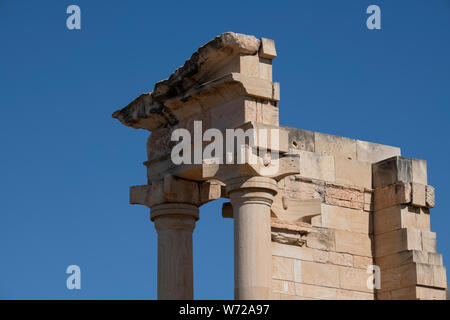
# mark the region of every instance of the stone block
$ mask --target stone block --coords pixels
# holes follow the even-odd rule
[[[429,209],[427,208],[417,208],[418,210],[418,214],[417,212],[415,216],[416,220],[416,228],[423,231],[430,231],[430,218]]]
[[[411,183],[411,204],[415,206],[424,207],[426,203],[426,195],[425,188],[426,190],[426,185],[417,183]]]
[[[288,133],[288,144],[290,148],[290,153],[295,153],[301,150],[305,151],[314,152],[315,147],[314,146],[314,132],[290,127],[280,126],[280,128],[286,130]]]
[[[372,256],[371,239],[369,235],[340,230],[335,230],[335,240],[336,252],[348,253],[362,256],[366,256],[368,257]]]
[[[363,210],[368,212],[372,211],[373,205],[373,191],[369,191],[365,190],[364,193],[364,205]]]
[[[353,160],[356,160],[356,140],[317,132],[315,132],[315,152],[318,153],[330,156],[338,156]]]
[[[270,59],[274,59],[277,55],[276,51],[275,44],[274,40],[265,38],[261,38],[261,43],[259,51],[259,55],[261,58]]]
[[[301,297],[318,299],[325,300],[336,300],[337,298],[337,293],[338,289],[334,288],[327,287],[321,286],[311,285],[299,283],[295,284],[296,295]]]
[[[422,231],[421,236],[422,234],[422,250],[428,252],[436,252],[436,234],[435,232],[427,231]]]
[[[369,189],[372,188],[372,170],[371,163],[366,161],[350,160],[344,157],[335,156],[335,179],[336,183],[338,183],[356,186],[364,187]]]
[[[247,98],[245,106],[245,118],[247,121],[251,121],[272,126],[278,126],[279,122],[279,110],[277,105],[272,102],[267,100]]]
[[[410,182],[419,183],[425,185],[427,185],[427,164],[426,160],[412,159],[411,158],[412,166],[412,181]]]
[[[381,268],[380,280],[381,284],[380,292],[393,290],[405,288],[413,286],[417,284],[416,263],[410,263],[386,270]],[[391,298],[395,299],[394,297]]]
[[[440,266],[427,264],[417,263],[416,266],[417,284],[419,285],[438,288],[446,289],[447,287],[446,274],[446,270],[444,266]]]
[[[272,253],[275,257],[276,256],[295,259],[302,260],[313,261],[313,254],[311,249],[306,247],[302,247],[290,245],[282,244],[274,242],[272,242]]]
[[[273,270],[272,274],[274,279],[293,281],[294,279],[293,269],[293,265],[294,259],[287,258],[283,257],[275,256],[272,259],[272,266]]]
[[[350,254],[334,252],[329,252],[328,255],[328,262],[336,265],[347,266],[353,266],[354,260],[354,256]]]
[[[282,280],[274,279],[272,279],[272,290],[274,293],[278,293],[291,295],[295,295],[295,287],[294,282]]]
[[[329,251],[335,251],[335,232],[336,231],[324,228],[321,228],[314,232],[309,233],[306,238],[306,247],[310,248]]]
[[[272,67],[272,61],[269,59],[261,58],[260,56],[259,63],[259,77],[267,80],[272,81],[273,74]]]
[[[346,187],[329,183],[325,184],[325,203],[330,205],[350,208],[355,209],[363,210],[365,206],[364,202],[365,194],[362,189],[355,187]]]
[[[407,183],[412,182],[412,166],[411,159],[406,158],[398,156],[396,156],[372,164],[372,170],[373,188],[377,188],[387,186],[393,184],[397,182],[403,182]]]
[[[414,300],[417,298],[416,293],[416,286],[411,286],[403,288],[392,290],[390,293],[390,300]]]
[[[391,146],[378,144],[365,141],[358,140],[356,141],[357,149],[357,160],[363,161],[374,162],[382,161],[382,160],[396,156],[400,156],[401,152],[400,148]]]
[[[369,213],[362,210],[358,210],[347,208],[322,204],[322,213],[321,215],[322,227],[343,230],[360,233],[368,234],[370,230],[370,224]]]
[[[315,153],[306,151],[299,151],[300,157],[300,176],[302,177],[321,180],[335,182],[335,175],[334,158],[330,156]]]
[[[370,274],[366,270],[357,268],[340,266],[339,270],[340,288],[345,289],[359,291],[364,292],[373,293],[373,289],[368,288],[367,283],[368,278],[369,280]]]
[[[373,206],[375,211],[394,206],[404,204],[409,204],[411,201],[411,184],[409,183],[398,182],[398,183],[383,187],[375,189],[374,192],[374,201]]]
[[[374,298],[375,298],[373,293],[362,292],[347,290],[339,289],[337,293],[337,300],[374,300]]]
[[[353,267],[362,269],[367,270],[367,266],[369,265],[373,265],[373,258],[371,257],[360,256],[354,255],[353,258]]]
[[[246,76],[251,77],[259,78],[260,74],[259,73],[260,69],[259,68],[259,57],[255,55],[246,55],[242,54],[239,56],[234,57],[239,60],[239,68],[238,72]]]
[[[447,288],[446,269],[444,266],[432,265],[433,271],[433,287],[441,288],[445,289]]]
[[[439,265],[442,266],[443,264],[443,258],[441,254],[433,252],[423,252],[427,254],[428,258],[428,259],[427,263],[435,265]]]
[[[412,182],[427,185],[427,178],[426,161],[424,160],[413,159],[397,156],[396,156],[372,164],[372,170],[373,188],[381,187],[398,182],[403,182],[408,183]]]
[[[415,287],[416,295],[416,299],[423,300],[446,300],[446,291],[442,289],[432,288],[417,286]]]
[[[315,249],[311,249],[313,254],[313,260],[314,262],[327,263],[329,260],[329,252],[324,250]]]
[[[429,208],[433,208],[435,205],[435,191],[434,187],[427,185],[426,188],[426,196],[425,194],[426,200],[426,206]]]
[[[375,240],[375,256],[380,257],[388,255],[406,250],[422,250],[422,242],[421,231],[419,230],[407,228],[408,229],[401,229],[376,235]]]
[[[296,283],[301,283],[321,286],[325,286],[330,287],[339,288],[339,266],[328,264],[319,263],[306,261],[294,261],[294,279]]]
[[[398,205],[373,212],[374,230],[374,234],[379,234],[392,231],[403,228],[409,228],[421,230],[429,230],[430,226],[430,216],[426,212],[426,208],[417,208],[406,205]]]

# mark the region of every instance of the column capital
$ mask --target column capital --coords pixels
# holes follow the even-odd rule
[[[164,203],[162,204],[154,205],[151,209],[151,220],[154,221],[158,218],[164,216],[164,217],[183,218],[193,218],[194,221],[197,221],[199,218],[199,210],[197,206],[192,204],[182,203]]]
[[[221,183],[209,181],[203,182],[199,182],[177,178],[171,175],[166,175],[163,180],[152,181],[151,184],[138,186],[132,186],[130,189],[130,203],[144,205],[150,208],[164,204],[188,204],[198,207],[207,202],[220,198],[221,194]]]
[[[254,176],[252,177],[240,177],[227,180],[226,185],[226,191],[229,196],[232,203],[242,202],[243,203],[247,203],[264,204],[270,207],[272,205],[274,198],[278,191],[278,187],[277,183],[274,179],[266,177]]]

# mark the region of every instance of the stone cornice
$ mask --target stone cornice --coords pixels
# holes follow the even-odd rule
[[[176,70],[169,78],[156,83],[153,92],[145,93],[141,95],[125,107],[113,113],[113,117],[118,119],[125,125],[135,128],[143,128],[151,131],[166,125],[174,125],[180,120],[175,110],[186,106],[191,107],[193,104],[192,99],[201,99],[193,105],[202,105],[202,94],[210,95],[210,91],[219,90],[213,96],[230,98],[230,95],[247,95],[275,101],[279,101],[279,85],[268,80],[249,77],[239,74],[240,62],[236,63],[236,57],[243,55],[257,56],[259,52],[259,58],[269,60],[277,56],[269,43],[264,50],[264,43],[270,40],[264,38],[265,42],[251,36],[229,32],[220,35],[200,48],[186,61],[184,65]],[[225,101],[218,101],[218,105]],[[192,112],[182,112],[188,114]]]

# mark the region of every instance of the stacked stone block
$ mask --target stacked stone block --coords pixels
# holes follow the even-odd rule
[[[426,162],[422,160],[412,159],[397,156],[373,164],[374,208],[374,239],[375,245],[374,252],[375,262],[381,269],[381,287],[376,293],[378,299],[446,299],[446,271],[442,261],[442,256],[436,252],[436,234],[430,231],[430,208],[434,207],[434,188],[427,185],[427,177]]]
[[[292,128],[285,128],[289,133],[290,152],[300,154],[300,174],[283,179],[279,184],[280,197],[304,201],[314,199],[320,200],[320,213],[307,220],[292,222],[274,214],[272,219],[273,261],[273,292],[276,299],[445,299],[446,278],[441,255],[436,253],[436,234],[430,231],[430,220],[429,209],[434,206],[434,189],[427,185],[425,161],[402,158],[398,148]],[[378,290],[369,285],[372,269],[367,270],[370,265],[380,266],[381,286]]]

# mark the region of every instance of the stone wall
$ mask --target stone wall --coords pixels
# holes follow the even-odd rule
[[[319,208],[304,218],[294,221],[287,219],[289,206],[285,215],[274,209],[272,215],[273,291],[276,299],[445,299],[446,278],[445,269],[442,265],[442,256],[436,252],[436,234],[430,231],[430,208],[434,206],[434,188],[427,186],[425,161],[400,157],[400,148],[286,127],[289,132],[289,144],[292,152],[300,154],[300,174],[288,177],[279,182],[280,196],[285,203],[293,201],[301,207],[303,201],[316,200]],[[366,284],[372,272],[367,270],[369,265],[380,266],[381,286],[377,291]]]

